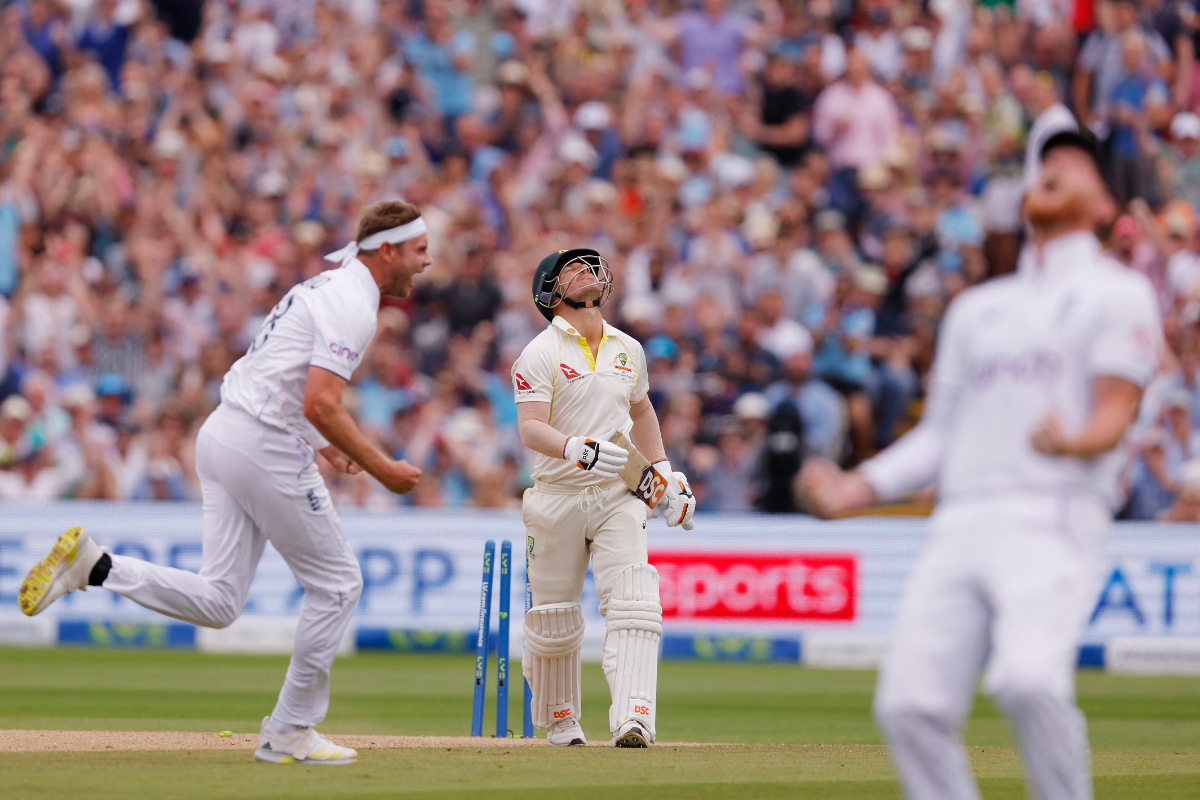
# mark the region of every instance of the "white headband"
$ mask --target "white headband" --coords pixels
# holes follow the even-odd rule
[[[397,244],[414,239],[426,233],[428,229],[423,217],[418,217],[410,222],[391,229],[378,232],[367,237],[361,242],[351,242],[342,248],[325,256],[325,261],[338,262],[343,266],[356,257],[360,251],[374,251],[386,243]]]

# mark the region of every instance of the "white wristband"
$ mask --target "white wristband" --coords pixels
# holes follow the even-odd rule
[[[672,473],[672,469],[669,460],[665,459],[664,460],[657,462],[652,465],[659,473],[665,477],[669,477]]]

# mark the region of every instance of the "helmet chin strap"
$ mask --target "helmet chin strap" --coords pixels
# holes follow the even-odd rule
[[[576,301],[567,297],[560,296],[561,302],[575,309],[598,307],[602,304],[602,299],[597,299],[590,301]]]

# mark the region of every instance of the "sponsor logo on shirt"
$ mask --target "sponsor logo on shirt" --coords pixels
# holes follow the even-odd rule
[[[560,367],[564,375],[567,379],[569,381],[582,377],[575,369],[565,364],[560,363]]]
[[[519,393],[532,392],[533,388],[523,376],[519,373],[515,373],[515,382],[517,390]]]
[[[629,357],[625,352],[621,352],[614,358],[614,369],[621,370],[628,372],[633,372],[632,367],[629,366]]]
[[[971,371],[972,382],[979,388],[986,388],[1000,381],[1024,384],[1046,384],[1053,383],[1060,379],[1064,370],[1061,356],[1056,352],[1041,349],[1012,354],[1006,354],[987,359],[974,365]]]
[[[356,362],[360,358],[361,354],[348,346],[340,340],[336,343],[329,344],[329,351],[339,358],[343,358],[352,363]]]

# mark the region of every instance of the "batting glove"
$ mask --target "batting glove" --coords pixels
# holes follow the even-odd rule
[[[693,517],[696,505],[696,501],[686,477],[682,472],[671,472],[667,493],[664,498],[664,507],[663,514],[669,527],[682,526],[684,530],[690,531],[694,529]]]
[[[607,436],[598,439],[586,437],[573,437],[569,438],[564,449],[564,457],[568,460],[574,462],[580,469],[594,471],[597,475],[607,478],[617,477],[628,459],[628,451],[621,447],[605,440],[612,435],[611,431]]]

